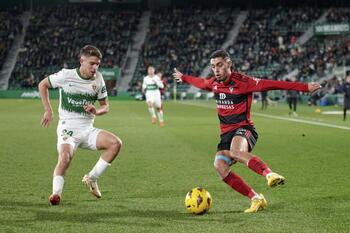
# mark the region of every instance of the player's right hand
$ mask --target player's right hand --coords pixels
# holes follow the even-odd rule
[[[41,126],[47,128],[48,128],[49,125],[53,119],[53,112],[51,111],[45,111],[45,112],[42,118],[41,122]]]
[[[87,105],[86,106],[85,104],[84,109],[87,113],[90,113],[96,115],[97,111],[95,106],[91,104]]]
[[[312,83],[308,83],[308,89],[310,93],[312,93],[321,88],[321,85],[320,84],[315,82],[310,82]]]
[[[182,82],[182,78],[183,74],[175,68],[174,69],[174,73],[172,74],[176,81],[177,82]]]

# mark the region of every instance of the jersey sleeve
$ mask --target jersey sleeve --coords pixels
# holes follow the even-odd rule
[[[107,98],[107,95],[108,97],[106,86],[102,75],[101,73],[100,86],[100,87],[98,91],[97,98],[99,100]]]
[[[48,76],[48,80],[51,88],[61,88],[65,82],[65,77],[66,79],[65,73],[65,69],[63,69],[58,72],[50,75]]]
[[[158,87],[159,88],[164,88],[164,85],[162,81],[161,81],[159,76],[156,76],[155,80]]]
[[[258,92],[272,90],[294,90],[304,92],[308,92],[308,85],[304,83],[298,82],[294,82],[280,81],[272,80],[260,79],[241,74],[239,78],[238,77],[239,83],[238,90],[238,94],[241,94],[253,92]]]
[[[147,87],[146,78],[145,76],[143,79],[142,87],[142,91],[145,91],[146,87]]]
[[[203,90],[210,91],[212,90],[212,88],[208,79],[205,79],[197,77],[187,75],[183,75],[181,79],[186,83],[190,84],[194,86]]]

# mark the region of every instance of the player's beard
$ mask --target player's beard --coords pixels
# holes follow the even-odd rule
[[[224,72],[224,74],[216,76],[217,80],[220,81],[226,81],[227,80],[229,76],[227,72]]]
[[[215,77],[219,80],[217,81],[224,81],[225,80],[224,76],[220,75],[221,76],[217,76]]]

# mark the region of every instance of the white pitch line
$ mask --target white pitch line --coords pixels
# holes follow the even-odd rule
[[[255,116],[257,116],[264,117],[274,119],[289,121],[307,124],[321,126],[325,127],[341,129],[346,130],[350,130],[350,127],[335,125],[336,124],[332,124],[317,122],[306,120],[292,118],[282,117],[271,115],[253,112],[251,113]],[[197,106],[199,107],[214,108],[214,107],[203,105],[193,103],[189,103],[184,101],[178,101],[178,103],[189,105]],[[213,103],[214,105],[216,104],[214,103]]]
[[[290,121],[295,122],[309,124],[314,125],[327,127],[332,128],[342,129],[346,130],[350,130],[350,127],[336,125],[332,124],[317,122],[306,120],[283,117],[276,116],[265,114],[264,114],[253,112],[254,117],[255,116],[258,116],[275,119]]]

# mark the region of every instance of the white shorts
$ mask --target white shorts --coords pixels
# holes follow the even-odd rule
[[[78,121],[70,121],[60,120],[58,124],[57,131],[57,148],[59,152],[61,144],[68,144],[72,145],[72,146],[75,151],[78,147],[93,150],[97,150],[96,143],[97,137],[101,129],[95,128],[90,124],[86,125]]]
[[[156,108],[161,108],[162,106],[161,95],[159,90],[155,90],[157,91],[146,91],[146,101],[148,102],[152,102]]]

